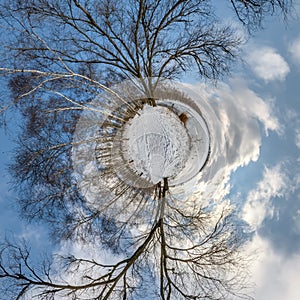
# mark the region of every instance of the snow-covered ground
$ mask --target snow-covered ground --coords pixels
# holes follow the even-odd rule
[[[189,156],[190,152],[190,139],[187,131],[183,123],[176,114],[166,107],[160,106],[153,107],[146,104],[140,112],[131,120],[126,124],[123,137],[124,141],[125,149],[124,153],[128,162],[132,163],[136,173],[146,178],[155,184],[164,179],[162,178],[173,178],[182,171]]]
[[[197,176],[201,172],[209,157],[210,147],[210,133],[207,125],[199,110],[200,110],[196,103],[189,99],[173,100],[168,100],[164,99],[158,101],[158,105],[166,105],[176,111],[178,116],[183,113],[187,116],[187,120],[185,122],[185,127],[189,137],[190,141],[190,149],[189,154],[184,167],[176,175],[176,177],[169,181],[169,186],[176,186],[188,183],[191,179]]]
[[[192,179],[198,176],[202,169],[209,159],[210,147],[210,134],[205,121],[195,104],[188,101],[169,99],[159,99],[155,108],[146,104],[140,112],[124,126],[124,131],[122,135],[123,145],[122,153],[124,156],[124,163],[134,170],[135,173],[155,184],[164,178],[168,178],[169,186],[173,187],[188,183]],[[185,118],[180,118],[183,114]]]

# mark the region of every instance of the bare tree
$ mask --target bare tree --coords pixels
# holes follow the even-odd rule
[[[8,243],[2,246],[0,266],[0,279],[2,279],[2,292],[14,299],[18,299],[27,294],[43,299],[52,299],[56,297],[70,299],[139,299],[143,298],[180,299],[227,299],[234,297],[250,299],[244,292],[247,281],[245,277],[245,260],[239,252],[241,241],[238,241],[234,222],[226,210],[222,210],[221,214],[215,220],[215,212],[190,211],[178,210],[172,207],[172,200],[167,200],[167,188],[163,186],[161,202],[156,212],[161,215],[143,235],[138,237],[134,250],[123,259],[115,263],[104,263],[91,259],[70,256],[60,257],[60,266],[65,266],[65,271],[58,276],[49,265],[45,263],[38,268],[34,268],[30,259],[28,249]],[[70,279],[69,272],[77,277],[76,283]]]
[[[235,13],[241,23],[246,26],[250,32],[252,32],[263,26],[263,22],[266,16],[282,13],[285,19],[287,16],[291,11],[293,2],[292,0],[266,0],[268,1],[262,0],[230,0],[233,9]]]
[[[231,211],[225,207],[219,211],[209,210],[196,196],[185,200],[176,198],[167,178],[153,184],[132,170],[122,156],[122,130],[131,118],[139,113],[148,100],[143,89],[123,86],[131,91],[128,95],[119,87],[115,93],[114,87],[97,93],[98,84],[80,75],[75,75],[71,78],[63,78],[69,92],[60,93],[64,101],[59,98],[38,97],[31,100],[30,105],[21,109],[27,121],[21,138],[15,162],[11,169],[21,196],[20,201],[24,216],[30,219],[43,219],[51,223],[56,238],[62,238],[88,243],[96,239],[100,241],[100,245],[118,257],[124,255],[116,262],[104,262],[96,259],[69,255],[60,257],[53,265],[44,263],[35,267],[30,258],[28,249],[9,243],[2,244],[0,267],[3,293],[13,299],[19,299],[36,296],[41,299],[143,299],[145,292],[150,298],[173,299],[223,299],[234,297],[250,299],[246,294],[247,282],[245,263],[242,254],[242,237],[238,234]],[[99,106],[74,100],[75,95],[79,94],[77,85],[99,96]],[[177,99],[181,103],[187,96],[168,88],[162,91],[157,87],[153,98]],[[94,160],[98,161],[99,171],[94,174],[76,171],[83,165],[89,165]],[[87,113],[85,118],[78,118],[77,111]],[[90,134],[89,129],[96,127],[96,135]],[[72,169],[74,157],[79,167]],[[12,88],[21,84],[17,82],[12,83]],[[93,196],[86,196],[93,190]],[[89,143],[94,151],[89,151]]]
[[[37,266],[30,259],[29,250],[13,243],[4,243],[1,248],[0,275],[2,291],[6,298],[17,299],[36,296],[41,299],[140,299],[146,293],[151,298],[172,299],[225,299],[233,296],[249,299],[245,292],[247,279],[243,269],[245,262],[241,254],[242,241],[236,230],[230,211],[225,208],[219,211],[209,211],[197,197],[182,201],[174,196],[167,177],[158,183],[152,184],[132,171],[123,160],[120,132],[129,119],[138,114],[148,100],[143,90],[132,86],[124,85],[131,92],[127,95],[122,89],[107,88],[89,78],[79,74],[67,75],[62,74],[50,91],[39,89],[29,103],[20,107],[26,121],[15,161],[11,168],[20,197],[20,204],[23,209],[23,215],[29,219],[41,219],[49,221],[56,237],[89,243],[97,239],[103,247],[118,257],[124,255],[116,262],[104,262],[96,259],[68,255],[54,261],[54,265],[42,263]],[[73,157],[80,166],[87,165],[95,158],[101,168],[94,175],[88,174],[87,179],[75,177],[72,162]],[[159,93],[157,87],[153,99],[164,97],[184,101],[186,96],[169,88]],[[24,85],[20,76],[11,81],[11,88],[18,98],[21,87],[28,89],[24,93],[32,92],[29,79]],[[99,106],[76,100],[76,96],[85,91],[99,97]],[[86,194],[96,187],[96,198],[92,202]],[[95,136],[88,130],[98,124]],[[94,150],[89,159],[89,144],[93,144]],[[79,118],[78,112],[87,113],[85,118]],[[64,92],[58,90],[60,82]],[[89,132],[82,132],[82,128],[86,128]],[[54,97],[50,97],[55,90]]]
[[[3,110],[16,104],[24,118],[24,131],[20,139],[15,165],[11,168],[16,179],[16,189],[20,190],[22,196],[20,201],[24,216],[30,218],[46,218],[56,224],[57,214],[64,211],[66,199],[81,203],[81,198],[72,186],[70,153],[75,125],[81,111],[86,110],[86,103],[106,91],[108,86],[126,77],[137,77],[142,83],[149,103],[153,92],[152,79],[145,83],[143,78],[159,77],[174,77],[187,68],[195,61],[201,75],[213,79],[228,69],[227,60],[233,58],[240,40],[230,27],[217,23],[206,1],[100,1],[96,3],[92,1],[39,1],[6,1],[1,4],[1,22],[7,33],[4,43],[1,72],[10,80],[11,97],[15,100],[7,99]],[[105,112],[105,103],[101,105]]]
[[[14,35],[11,41],[11,45],[7,44],[10,57],[13,53],[14,64],[23,68],[32,67],[32,63],[40,70],[54,68],[64,72],[75,65],[93,66],[100,73],[111,72],[120,76],[144,78],[162,77],[166,78],[173,77],[195,64],[200,74],[209,78],[215,78],[229,69],[226,62],[234,57],[236,48],[240,44],[240,39],[234,31],[229,27],[216,22],[208,1],[199,0],[181,1],[110,1],[79,1],[71,0],[62,2],[33,0],[22,3],[18,1],[9,1],[2,5],[2,16],[9,25]]]
[[[189,205],[180,204],[169,187],[168,177],[151,185],[141,174],[137,174],[123,161],[121,129],[147,104],[157,106],[156,94],[164,78],[173,78],[195,67],[203,78],[216,79],[229,72],[229,64],[236,56],[242,40],[233,28],[218,21],[209,0],[168,0],[90,1],[14,0],[1,2],[0,23],[4,32],[0,71],[8,81],[10,96],[4,100],[3,112],[13,106],[21,116],[22,133],[19,137],[15,160],[10,169],[15,181],[14,187],[20,195],[19,201],[23,216],[30,220],[43,220],[51,224],[54,238],[80,240],[87,243],[99,238],[101,245],[116,255],[125,255],[118,262],[106,263],[92,259],[70,256],[61,257],[58,265],[66,267],[60,275],[56,267],[45,262],[36,267],[30,260],[29,250],[10,242],[1,244],[0,271],[1,290],[6,299],[25,299],[34,295],[42,299],[66,298],[73,299],[142,299],[147,292],[151,299],[227,299],[234,296],[248,299],[243,290],[246,286],[246,276],[243,272],[242,239],[238,233],[231,212],[225,208],[219,211],[205,209],[197,198],[190,200]],[[260,26],[264,16],[280,10],[287,14],[290,1],[235,1],[230,1],[239,20],[250,29]],[[93,145],[100,172],[85,180],[74,173],[72,160],[84,159],[74,149],[90,149],[85,145]],[[99,124],[96,133],[88,138],[75,135],[81,115],[86,112],[89,119],[95,119]],[[114,84],[126,79],[139,80],[141,89],[134,90],[134,97],[113,88]],[[96,204],[87,202],[84,191],[90,192],[96,185],[101,192]],[[90,104],[92,99],[100,99],[98,107]],[[69,274],[76,274],[77,280],[71,280]]]

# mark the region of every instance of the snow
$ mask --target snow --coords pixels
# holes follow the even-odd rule
[[[190,153],[190,139],[186,129],[183,123],[175,113],[169,108],[161,106],[153,107],[145,104],[143,108],[129,123],[126,124],[123,135],[125,141],[124,146],[125,156],[128,162],[132,162],[134,168],[137,174],[150,180],[154,185],[165,178],[174,178],[184,167]]]

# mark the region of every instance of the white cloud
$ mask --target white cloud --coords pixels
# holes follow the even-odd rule
[[[299,298],[300,259],[300,254],[295,255],[287,258],[275,252],[270,243],[265,239],[257,235],[256,235],[248,246],[248,250],[251,254],[255,248],[257,250],[257,254],[251,265],[252,280],[255,282],[255,288],[254,299],[259,300],[263,300],[267,299],[278,300],[286,299],[291,300],[298,300]]]
[[[259,127],[259,123],[263,124],[266,136],[270,130],[280,133],[281,129],[280,123],[273,113],[270,101],[266,101],[260,97],[253,91],[241,80],[234,80],[230,81],[230,86],[225,84],[219,86],[218,88],[210,98],[213,107],[221,122],[222,126],[221,136],[224,136],[226,140],[227,164],[233,169],[246,165],[251,161],[256,161],[259,157],[261,142],[261,131]]]
[[[200,194],[197,196],[203,199],[214,199],[218,201],[225,198],[230,192],[230,177],[233,171],[254,161],[259,158],[263,132],[260,130],[260,124],[264,128],[266,136],[269,131],[281,132],[281,125],[273,112],[271,101],[266,101],[249,88],[245,82],[240,79],[231,80],[230,84],[219,83],[217,87],[212,88],[204,84],[192,85],[186,85],[209,104],[213,112],[208,114],[207,121],[210,125],[211,132],[214,141],[218,143],[213,143],[210,164],[207,168],[210,172],[202,173],[199,181],[195,183]]]
[[[300,149],[300,128],[296,128],[295,131],[295,142],[296,146]]]
[[[253,49],[249,49],[249,53],[246,60],[252,70],[256,75],[258,77],[262,79],[266,82],[269,82],[274,80],[278,80],[283,81],[286,77],[290,70],[289,66],[282,56],[273,48],[264,46],[265,47],[256,47]]]
[[[297,63],[300,65],[300,37],[299,37],[293,41],[290,45],[289,48],[289,52],[291,53],[292,57],[295,61]]]
[[[257,183],[257,187],[249,192],[244,206],[242,212],[242,217],[254,230],[258,229],[266,217],[273,217],[274,209],[270,200],[274,197],[281,197],[286,189],[288,182],[286,175],[282,171],[281,165],[279,164],[272,168],[265,167],[262,180]]]
[[[246,83],[241,80],[235,80],[237,79],[231,81],[231,92],[234,97],[234,103],[238,108],[239,112],[246,116],[250,118],[256,119],[262,123],[264,127],[267,136],[269,130],[275,131],[279,134],[282,130],[281,126],[277,118],[274,114],[272,110],[272,100],[268,99],[263,99],[260,97],[252,90],[247,87]]]

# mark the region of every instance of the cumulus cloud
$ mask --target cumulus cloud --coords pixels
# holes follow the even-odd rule
[[[259,228],[266,217],[273,217],[274,212],[274,208],[271,201],[272,197],[282,197],[288,185],[288,180],[282,169],[280,164],[270,168],[265,167],[262,180],[258,182],[256,188],[249,192],[244,206],[242,212],[242,218],[251,226],[253,230],[257,230]]]
[[[256,93],[248,87],[245,82],[241,80],[233,79],[230,83],[230,87],[227,85],[226,89],[221,89],[220,93],[220,97],[223,97],[226,102],[230,101],[236,106],[239,114],[248,119],[257,120],[262,124],[265,130],[266,136],[269,131],[275,131],[279,134],[282,130],[279,122],[272,109],[272,100],[268,99],[263,99]],[[230,109],[229,114],[232,113]]]
[[[286,299],[291,300],[295,300],[299,299],[299,289],[300,267],[300,253],[287,258],[277,253],[270,243],[265,239],[258,235],[255,235],[248,247],[248,251],[252,254],[255,249],[257,252],[255,258],[251,265],[252,280],[256,283],[254,299],[259,300],[263,300],[267,299],[278,300]]]
[[[266,82],[277,80],[281,81],[285,80],[286,77],[290,70],[289,66],[283,57],[274,49],[270,47],[257,47],[253,49],[250,49],[249,53],[246,60],[250,67],[257,77],[262,79]]]
[[[227,165],[230,164],[233,170],[241,166],[247,165],[251,161],[256,161],[259,157],[262,133],[259,125],[261,124],[267,136],[269,131],[273,131],[280,133],[282,129],[280,124],[272,109],[272,103],[263,99],[247,86],[245,82],[241,80],[233,79],[229,84],[221,84],[215,89],[207,90],[207,95],[205,96],[209,101],[221,124],[221,129],[220,136],[225,137],[226,143],[226,159]]]
[[[289,51],[291,54],[296,63],[298,63],[300,66],[300,37],[299,37],[293,41],[290,45],[289,47]]]
[[[271,101],[266,101],[248,87],[244,81],[240,79],[231,80],[230,84],[219,84],[215,88],[209,87],[204,84],[190,85],[191,89],[196,92],[197,96],[205,99],[209,104],[212,111],[207,116],[207,122],[211,124],[212,141],[218,141],[213,145],[210,163],[207,169],[210,171],[206,174],[202,173],[200,180],[195,185],[201,194],[197,196],[203,199],[225,199],[230,192],[230,179],[232,172],[240,167],[245,166],[252,161],[256,161],[259,158],[263,132],[262,133],[261,126],[267,135],[269,131],[281,132],[281,126],[277,118],[274,114]]]

